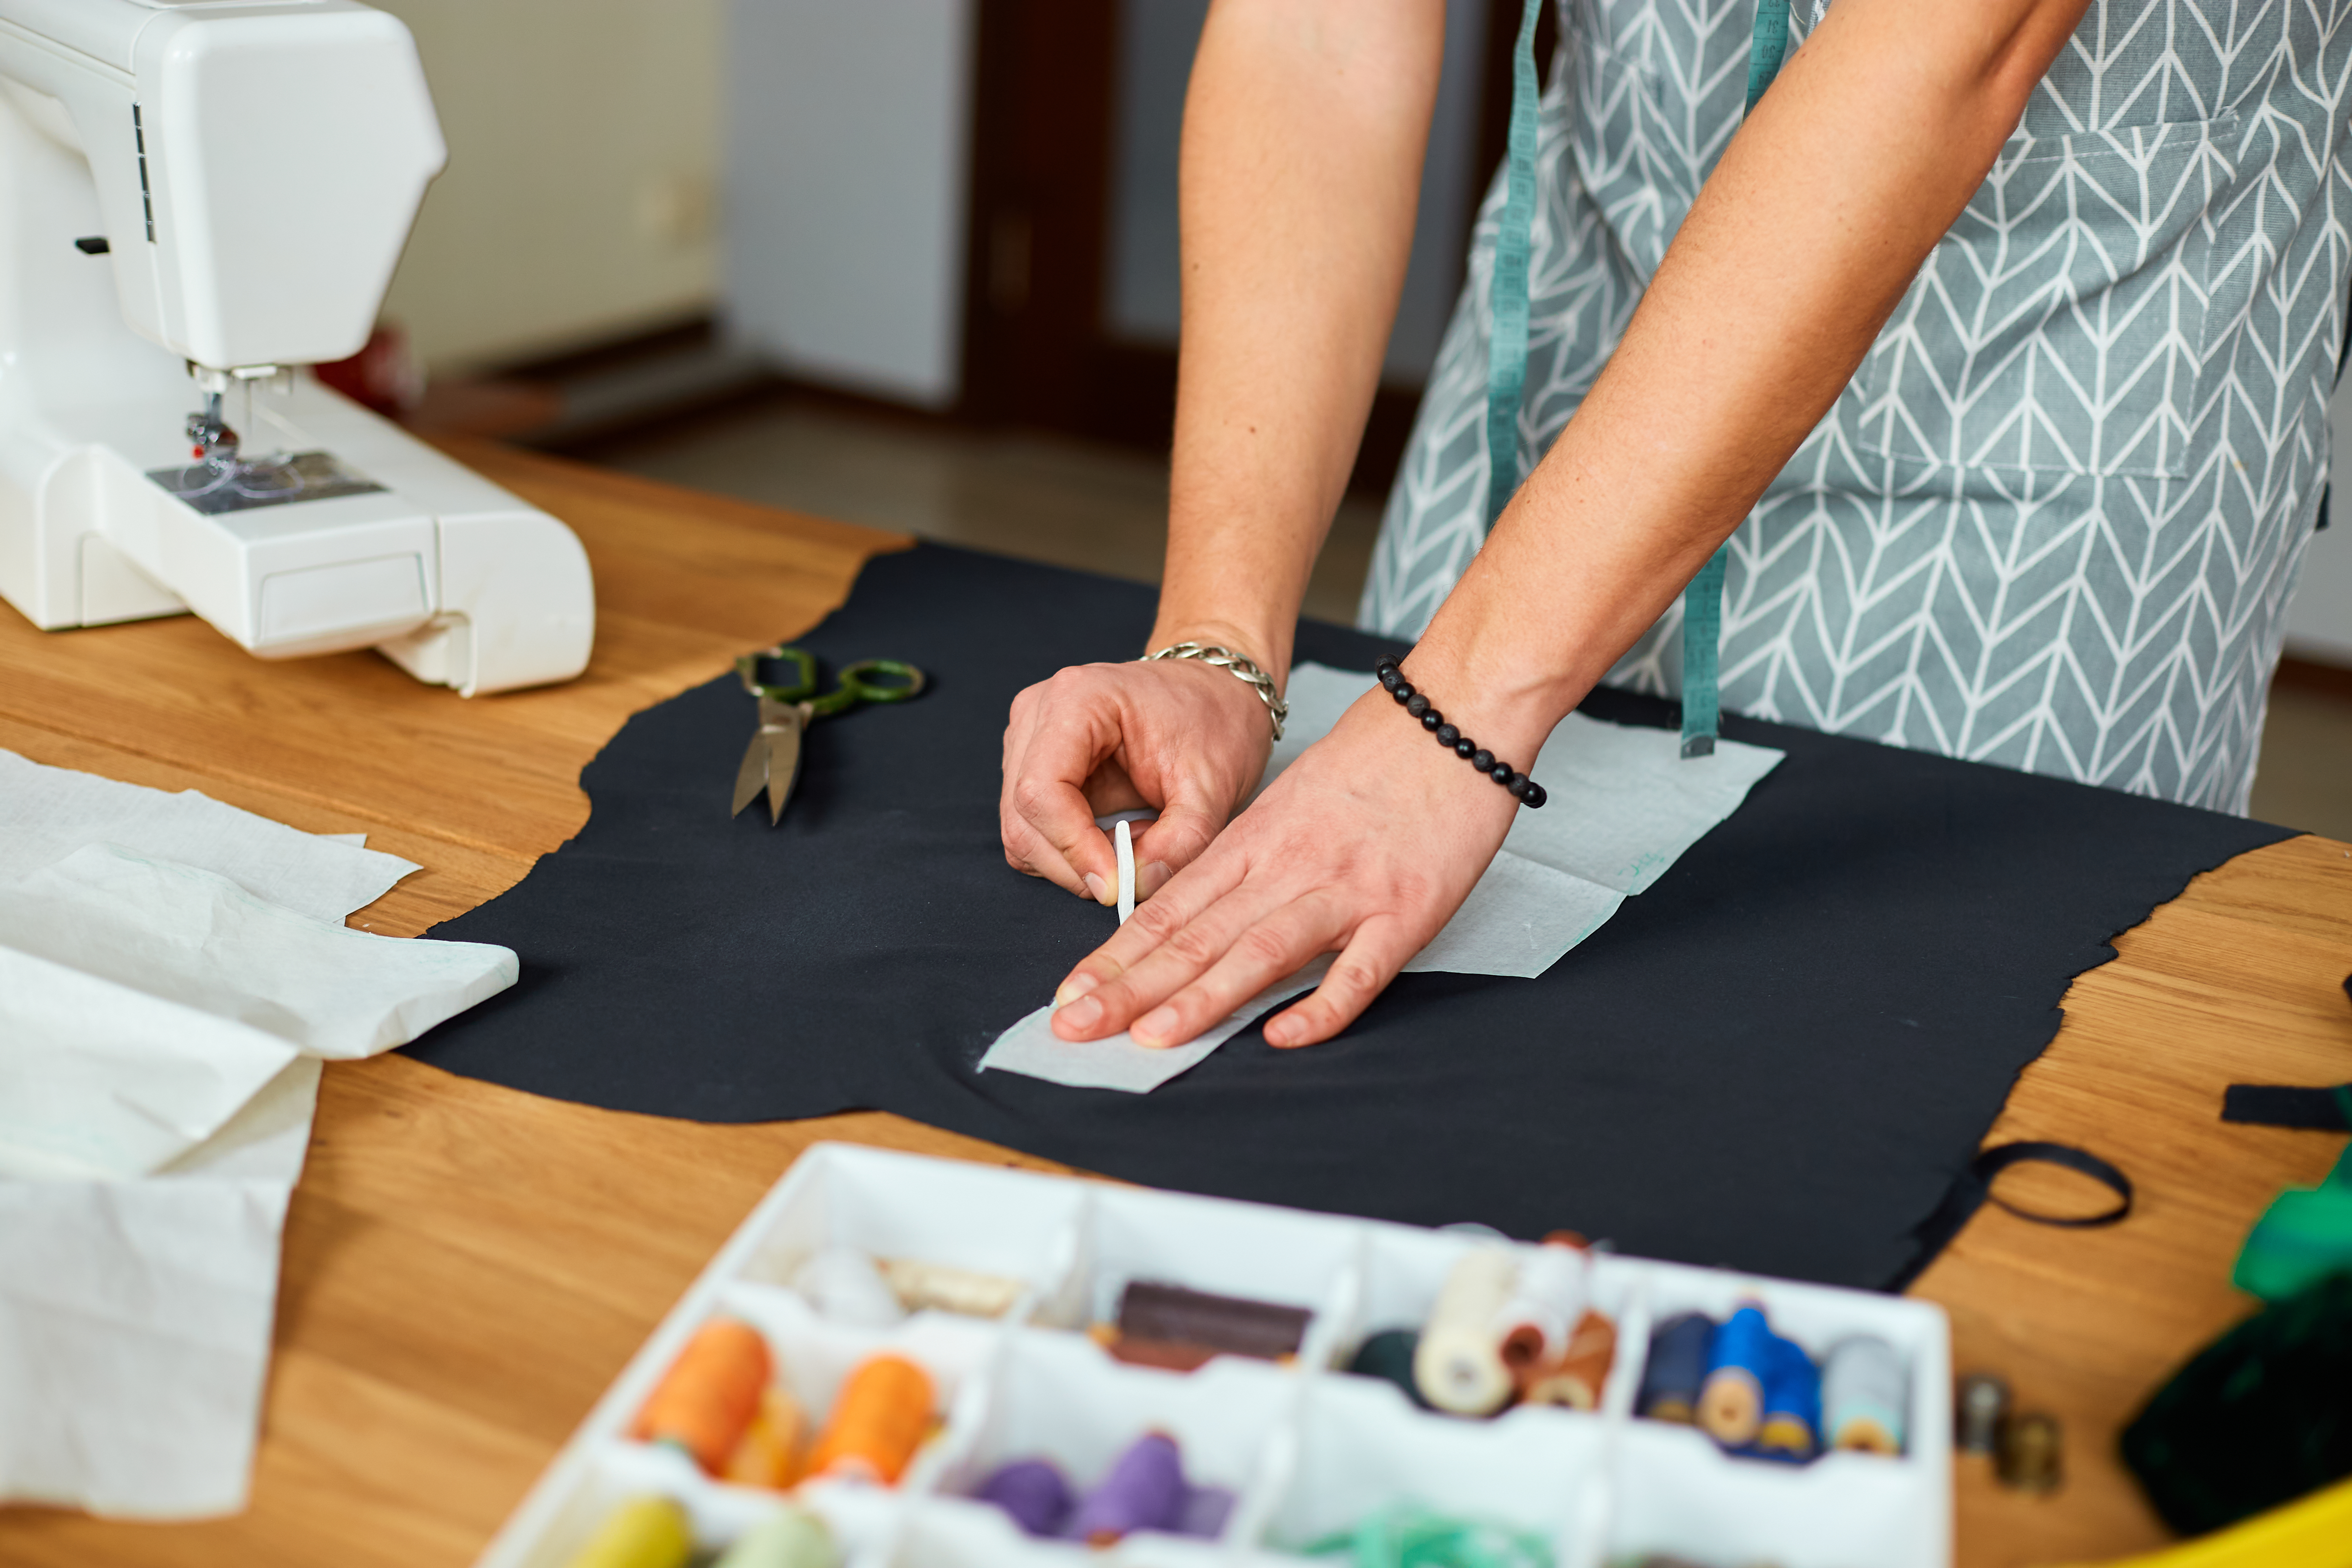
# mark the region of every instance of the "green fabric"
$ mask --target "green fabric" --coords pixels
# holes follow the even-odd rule
[[[2336,1272],[2266,1307],[2203,1350],[2161,1389],[2121,1436],[2120,1450],[2158,1513],[2184,1535],[2210,1532],[2299,1498],[2352,1474],[2352,1274]]]
[[[1507,136],[1506,204],[1498,224],[1493,274],[1486,426],[1489,468],[1485,526],[1490,531],[1517,486],[1517,420],[1527,374],[1529,304],[1528,270],[1535,205],[1538,89],[1533,44],[1542,0],[1524,0],[1523,16],[1513,53],[1513,92]]]
[[[1714,752],[1719,720],[1718,668],[1722,595],[1728,547],[1719,548],[1687,584],[1683,595],[1682,665],[1682,755],[1687,758],[1709,755]],[[1745,112],[1751,113],[1779,71],[1786,53],[1789,22],[1789,0],[1760,0],[1753,28]]]
[[[2236,1262],[2231,1283],[2265,1300],[2277,1303],[2330,1275],[2352,1270],[2352,1144],[2348,1144],[2326,1179],[2315,1188],[2289,1188],[2276,1198],[2249,1233]],[[2352,1088],[2339,1088],[2336,1092],[2352,1123]]]

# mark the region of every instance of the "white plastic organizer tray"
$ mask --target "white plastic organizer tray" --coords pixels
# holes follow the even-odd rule
[[[804,1482],[789,1499],[824,1516],[850,1568],[1067,1568],[1077,1563],[1300,1565],[1299,1548],[1406,1501],[1541,1536],[1557,1568],[1594,1568],[1664,1556],[1707,1568],[1941,1568],[1950,1561],[1950,1381],[1948,1323],[1939,1307],[1900,1298],[1597,1253],[1587,1278],[1591,1306],[1616,1320],[1617,1352],[1598,1412],[1527,1405],[1475,1420],[1417,1410],[1394,1384],[1340,1372],[1368,1333],[1425,1321],[1454,1262],[1482,1237],[824,1142],[797,1160],[634,1358],[480,1559],[481,1568],[564,1568],[621,1500],[658,1492],[684,1506],[706,1555],[782,1506],[785,1495],[711,1480],[682,1451],[629,1441],[630,1420],[696,1330],[718,1315],[744,1320],[766,1335],[787,1391],[820,1422],[850,1368],[879,1350],[908,1356],[931,1373],[944,1422],[893,1489],[830,1480]],[[1908,1448],[1899,1457],[1832,1451],[1801,1467],[1726,1454],[1697,1428],[1638,1419],[1633,1410],[1652,1322],[1695,1309],[1721,1320],[1745,1300],[1761,1302],[1774,1328],[1818,1355],[1845,1334],[1878,1335],[1908,1360]],[[1190,1482],[1230,1489],[1238,1499],[1215,1541],[1139,1531],[1105,1549],[1026,1536],[999,1510],[963,1496],[1001,1462],[1047,1456],[1082,1489],[1148,1429],[1176,1437]],[[1118,1362],[1083,1331],[1112,1315],[1131,1279],[1312,1308],[1301,1352],[1282,1363],[1223,1355],[1187,1373]],[[884,1330],[829,1321],[785,1283],[818,1248],[840,1246],[1025,1280],[1025,1296],[999,1320],[924,1310]]]

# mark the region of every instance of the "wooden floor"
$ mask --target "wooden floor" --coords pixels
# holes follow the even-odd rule
[[[234,1520],[168,1527],[114,1524],[48,1510],[0,1510],[0,1563],[35,1568],[143,1564],[448,1568],[467,1563],[628,1355],[750,1206],[811,1141],[829,1137],[1051,1167],[878,1113],[761,1126],[706,1127],[592,1110],[449,1077],[398,1056],[327,1069],[310,1164],[289,1218],[273,1371],[251,1509]],[[860,561],[904,540],[478,446],[459,455],[573,526],[597,571],[600,639],[589,674],[563,689],[471,700],[421,687],[373,654],[266,666],[190,618],[45,636],[0,608],[0,748],[148,785],[189,787],[311,831],[353,831],[425,867],[352,923],[410,935],[509,886],[585,819],[577,771],[630,712],[721,671],[734,653],[803,630],[841,600]],[[2122,957],[2075,984],[2057,1042],[2026,1074],[1992,1138],[2053,1137],[2092,1147],[2133,1174],[2142,1206],[2128,1225],[2089,1234],[2035,1227],[1989,1208],[1916,1289],[1951,1310],[1959,1367],[1995,1371],[2066,1425],[2068,1484],[2050,1499],[2003,1493],[1965,1461],[1958,1478],[1960,1563],[1990,1567],[2109,1556],[2163,1539],[2113,1457],[2114,1432],[2173,1365],[2249,1308],[2225,1283],[2243,1230],[2279,1187],[2322,1175],[2342,1138],[2223,1126],[2215,1118],[2227,1082],[2330,1083],[2352,1079],[2352,847],[2306,837],[2251,854],[2208,876],[2118,943]],[[2017,1194],[2064,1202],[2066,1178],[2018,1172]]]

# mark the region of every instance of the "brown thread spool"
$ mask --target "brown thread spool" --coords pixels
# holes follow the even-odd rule
[[[2062,1480],[2062,1443],[2060,1424],[2048,1414],[2035,1413],[2015,1415],[2006,1424],[1997,1458],[1997,1474],[2003,1484],[2027,1492],[2044,1493],[2055,1490]]]
[[[845,1381],[831,1415],[808,1461],[808,1476],[861,1479],[883,1485],[895,1485],[923,1439],[931,1423],[935,1397],[931,1380],[920,1366],[898,1355],[882,1354],[865,1361]]]
[[[1615,1352],[1617,1332],[1612,1320],[1589,1308],[1579,1321],[1558,1360],[1536,1371],[1522,1386],[1522,1399],[1528,1403],[1563,1405],[1589,1412],[1599,1408]]]
[[[639,1441],[672,1443],[688,1452],[707,1473],[717,1474],[723,1468],[758,1410],[761,1394],[772,1373],[772,1358],[763,1337],[748,1324],[730,1319],[713,1319],[695,1333],[639,1411],[629,1434]]]

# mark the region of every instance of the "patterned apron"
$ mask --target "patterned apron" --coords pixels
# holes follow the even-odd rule
[[[2345,160],[2352,0],[2095,0],[1979,191],[1925,265],[1852,382],[1729,542],[1720,644],[1721,701],[1729,710],[2242,813],[2288,598],[2326,480],[2327,402],[2343,339],[2352,180]],[[1520,472],[1529,472],[1588,391],[1742,112],[1757,0],[1562,0],[1562,39],[1538,118],[1527,378],[1517,421]],[[1359,624],[1392,636],[1418,637],[1485,537],[1485,416],[1499,175],[1479,215],[1469,271],[1386,511]],[[1678,695],[1682,608],[1677,602],[1608,675],[1611,684]],[[1798,40],[1829,0],[1798,0]]]

